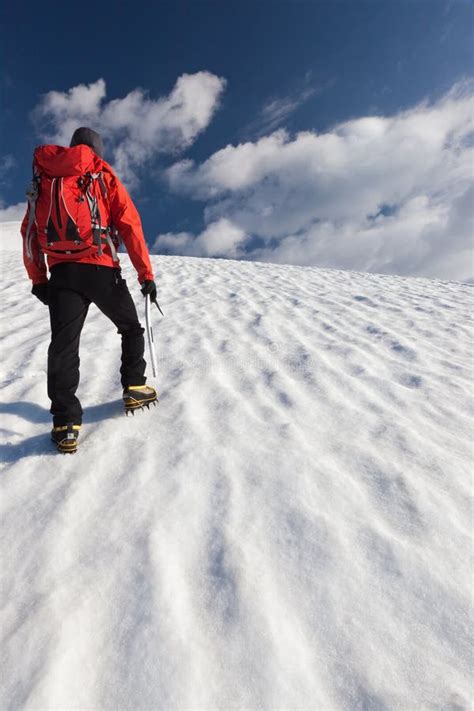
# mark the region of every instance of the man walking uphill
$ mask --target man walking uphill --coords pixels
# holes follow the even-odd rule
[[[143,329],[139,322],[135,306],[119,266],[117,232],[123,241],[138,275],[143,294],[156,302],[156,286],[139,215],[125,188],[103,158],[103,146],[101,136],[91,129],[82,127],[74,131],[69,148],[53,145],[38,146],[34,154],[32,187],[28,194],[29,204],[22,226],[24,265],[33,284],[32,293],[50,308],[51,341],[48,351],[48,390],[53,418],[52,438],[60,452],[75,452],[83,412],[76,392],[79,382],[79,344],[81,332],[90,304],[94,303],[114,323],[122,337],[121,379],[125,409],[127,413],[157,400],[156,390],[146,384]],[[50,273],[48,282],[45,255]]]

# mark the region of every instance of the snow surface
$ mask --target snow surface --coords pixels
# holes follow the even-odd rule
[[[469,709],[472,702],[471,480],[472,379],[469,316],[471,287],[457,283],[255,263],[173,257],[153,257],[165,319],[154,316],[159,368],[160,407],[132,418],[121,414],[119,372],[120,341],[113,325],[93,306],[82,336],[80,394],[86,414],[77,455],[59,456],[49,441],[49,402],[46,395],[47,309],[31,296],[17,247],[0,251],[3,298],[2,349],[2,620],[0,630],[3,653],[1,709],[310,709],[334,711],[341,709]],[[144,301],[127,257],[123,267],[141,312]],[[17,246],[14,225],[3,229],[3,240]]]

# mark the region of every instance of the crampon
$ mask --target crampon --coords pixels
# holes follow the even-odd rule
[[[136,410],[142,410],[146,407],[148,410],[151,404],[156,405],[158,401],[157,394],[153,387],[146,385],[139,386],[130,386],[123,390],[123,398],[125,413],[127,415],[131,413],[133,416]]]

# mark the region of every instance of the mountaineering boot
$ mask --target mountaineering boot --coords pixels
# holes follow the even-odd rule
[[[77,440],[79,435],[80,425],[75,425],[72,423],[67,423],[66,425],[53,427],[51,434],[51,439],[56,445],[59,452],[64,453],[75,453],[77,450]]]
[[[123,398],[126,416],[130,411],[133,415],[136,409],[143,409],[146,405],[147,409],[152,402],[156,406],[157,398],[157,393],[153,387],[146,385],[140,385],[138,386],[129,386],[123,390]]]

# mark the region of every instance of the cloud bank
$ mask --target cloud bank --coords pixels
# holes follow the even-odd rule
[[[157,237],[151,251],[156,252],[168,252],[190,256],[209,256],[216,257],[237,258],[244,255],[243,246],[248,237],[244,231],[226,218],[221,218],[209,224],[205,230],[197,236],[187,232],[162,234]]]
[[[208,125],[219,105],[219,101],[225,86],[225,80],[209,72],[204,71],[193,74],[184,74],[178,78],[174,87],[169,95],[153,99],[141,88],[135,89],[122,98],[106,100],[106,82],[102,79],[88,85],[78,85],[65,92],[51,91],[44,95],[32,114],[33,119],[45,141],[68,145],[73,132],[79,125],[89,125],[102,134],[112,153],[107,157],[130,188],[137,187],[139,169],[152,159],[161,154],[175,154],[189,147]]]
[[[0,200],[0,223],[11,222],[18,222],[22,220],[26,212],[27,202],[21,202],[10,206],[6,206],[2,200]]]
[[[302,132],[293,137],[282,129],[253,142],[227,146],[199,165],[183,159],[168,168],[167,177],[171,190],[205,202],[204,215],[208,226],[200,236],[161,235],[154,245],[173,253],[213,254],[217,256],[239,256],[267,261],[452,279],[472,278],[473,182],[473,84],[463,83],[435,102],[426,102],[393,116],[368,116],[344,122],[325,133]],[[213,250],[214,241],[208,238],[209,230],[221,233],[227,229],[233,232]]]

